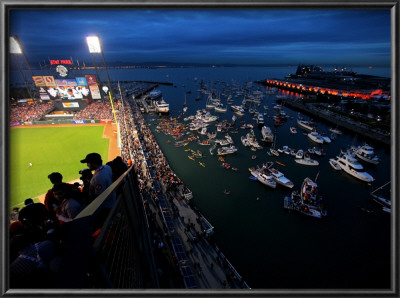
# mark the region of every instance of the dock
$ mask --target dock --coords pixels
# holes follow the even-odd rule
[[[292,109],[299,111],[314,118],[333,124],[333,126],[343,128],[347,130],[363,136],[374,141],[377,141],[386,145],[391,145],[391,137],[390,133],[384,131],[377,128],[373,126],[358,122],[352,119],[323,108],[316,106],[316,104],[310,103],[304,104],[300,101],[296,100],[286,100],[283,105]]]

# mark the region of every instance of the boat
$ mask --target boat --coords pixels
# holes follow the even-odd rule
[[[183,106],[183,113],[187,113],[186,112],[188,108],[186,102],[186,92],[185,94],[185,98]]]
[[[306,177],[303,182],[300,191],[293,191],[290,197],[284,197],[284,208],[288,210],[293,210],[298,212],[304,215],[316,218],[321,218],[327,215],[327,213],[322,204],[322,197],[319,195],[317,183]]]
[[[262,141],[269,142],[273,142],[274,136],[270,127],[264,126],[263,126],[261,130],[262,137]]]
[[[155,100],[161,97],[162,96],[162,92],[160,91],[161,90],[155,89],[151,91],[150,90],[149,95],[150,99]]]
[[[341,135],[342,134],[342,130],[341,132],[338,128],[332,128],[330,129],[329,130],[329,131],[337,135]]]
[[[260,126],[264,125],[264,119],[262,113],[258,113],[257,117],[257,121],[256,119],[258,125]]]
[[[241,136],[241,141],[242,143],[245,147],[249,147],[250,145],[250,144],[246,136]]]
[[[217,153],[217,155],[226,155],[235,153],[237,150],[237,148],[235,146],[231,145],[228,147],[224,147],[218,148]]]
[[[356,157],[362,160],[375,165],[379,164],[380,160],[375,154],[374,152],[374,148],[371,146],[367,144],[363,144],[365,145],[359,147],[354,150],[355,157]]]
[[[189,200],[193,198],[193,193],[188,189],[190,188],[185,187],[185,189],[183,191],[183,197],[187,200]]]
[[[387,210],[382,210],[390,213],[391,209],[391,200],[387,199],[380,195],[377,195],[376,192],[382,189],[388,185],[389,183],[390,185],[390,181],[389,181],[382,186],[371,192],[370,194],[373,198],[373,200],[379,204],[384,208],[389,209]]]
[[[332,159],[329,159],[329,163],[333,169],[337,170],[341,170],[341,168],[338,163],[337,160],[333,159],[335,158],[330,158]]]
[[[256,155],[252,155],[251,159],[252,157],[252,161],[253,160],[257,158],[257,156]]]
[[[311,121],[309,121],[298,119],[297,122],[298,126],[299,126],[304,129],[311,131],[314,131],[316,128]]]
[[[347,173],[363,181],[370,182],[374,181],[374,179],[369,173],[365,172],[364,168],[363,167],[357,160],[357,159],[352,156],[348,154],[343,154],[345,155],[341,155],[337,156],[337,160],[338,164],[341,168],[343,170]]]
[[[198,163],[203,167],[205,167],[205,164],[201,162]]]
[[[263,184],[268,186],[272,188],[276,188],[277,183],[276,182],[272,175],[267,175],[264,171],[264,166],[261,168],[249,168],[249,170],[252,176],[253,176],[258,179],[257,180]]]
[[[296,158],[295,161],[296,163],[309,166],[318,166],[319,164],[320,163],[316,160],[312,159],[309,157],[304,156],[301,158]]]
[[[251,146],[257,149],[262,149],[262,146],[260,146],[257,140],[253,130],[250,131],[250,132],[246,134],[247,139],[250,145]]]
[[[306,135],[310,138],[308,139],[310,139],[315,142],[319,144],[323,144],[324,143],[324,139],[322,138],[318,132],[314,131],[313,131]]]
[[[283,173],[280,172],[274,168],[270,168],[272,167],[272,163],[269,163],[271,164],[266,166],[266,167],[271,174],[274,179],[277,183],[287,187],[289,188],[293,188],[294,185],[292,181],[285,177]]]
[[[168,114],[169,112],[169,104],[165,102],[166,101],[162,98],[158,100],[155,103],[156,112],[159,113],[164,114]]]
[[[227,107],[225,107],[220,103],[216,103],[214,109],[216,112],[223,113],[227,112]]]
[[[211,145],[210,141],[209,140],[205,140],[201,141],[199,139],[197,143],[200,145],[207,146]]]
[[[297,132],[297,131],[296,127],[292,126],[294,127],[290,127],[290,131],[292,134],[296,134]]]
[[[324,133],[320,134],[321,137],[324,141],[324,143],[331,143],[331,139],[325,134]]]

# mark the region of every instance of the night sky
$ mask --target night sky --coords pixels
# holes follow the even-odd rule
[[[389,66],[391,53],[390,10],[386,10],[302,9],[262,9],[252,10],[242,8],[238,9],[156,9],[152,10],[140,9],[132,9],[96,10],[92,9],[54,10],[45,9],[39,10],[11,10],[10,15],[10,35],[17,35],[30,63],[51,59],[70,59],[91,62],[85,37],[92,34],[99,35],[102,41],[105,59],[109,65],[119,61],[133,63],[156,62],[227,64],[261,64],[294,65],[301,63],[325,65],[380,66]]]

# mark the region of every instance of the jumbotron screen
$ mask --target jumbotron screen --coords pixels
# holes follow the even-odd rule
[[[100,91],[97,84],[95,85],[88,84],[88,83],[85,77],[78,77],[74,79],[56,79],[52,76],[33,76],[34,84],[39,88],[40,98],[43,100],[56,100],[54,99],[70,100],[101,99]]]

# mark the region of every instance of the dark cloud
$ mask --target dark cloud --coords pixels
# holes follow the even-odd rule
[[[99,9],[19,10],[10,12],[10,34],[18,36],[29,59],[42,60],[48,57],[72,56],[76,59],[88,59],[88,52],[85,40],[85,35],[96,34],[101,37],[106,61],[124,61],[141,62],[167,60],[190,62],[205,62],[258,63],[267,63],[271,61],[283,63],[305,60],[339,60],[370,64],[377,63],[390,64],[390,10],[355,10],[331,9],[323,10],[239,9],[197,9],[193,10],[181,9],[160,9],[156,10],[140,9],[111,9],[105,10]]]

